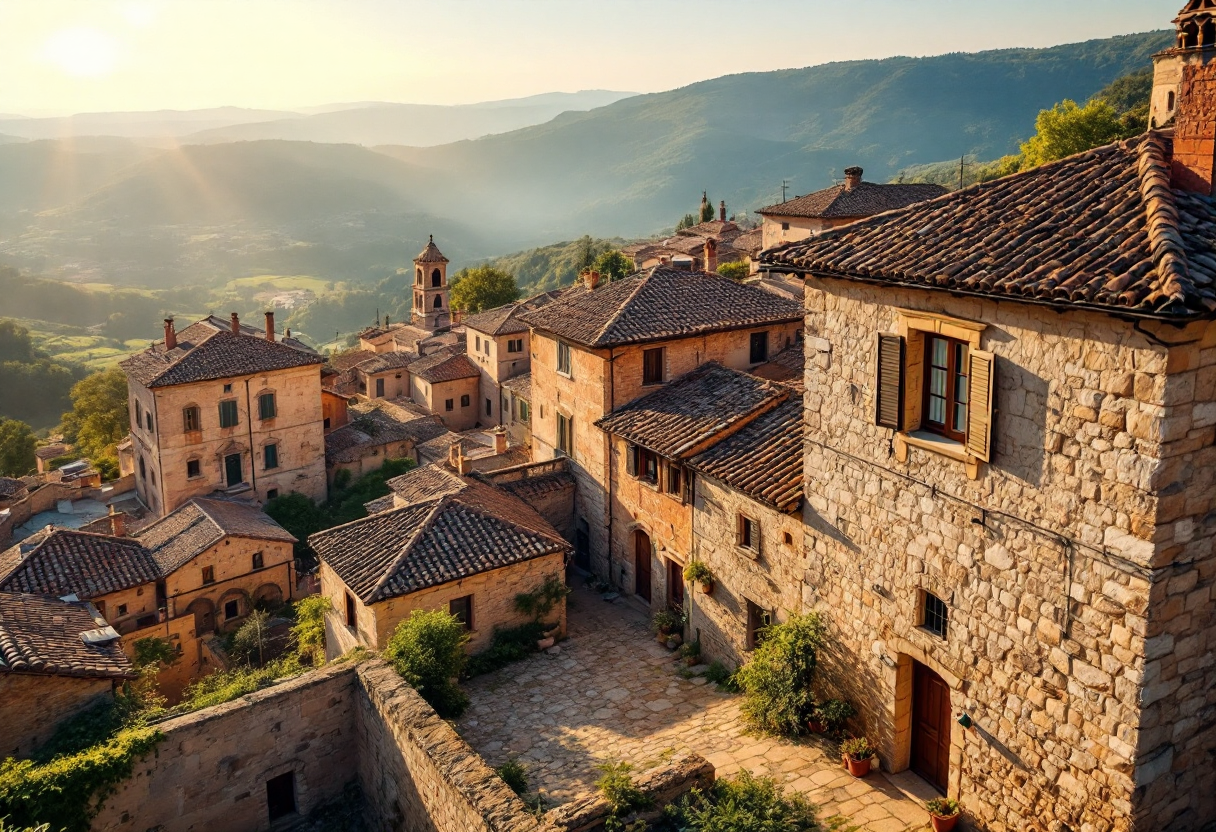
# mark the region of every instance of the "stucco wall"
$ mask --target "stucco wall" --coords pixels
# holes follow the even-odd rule
[[[454,432],[461,432],[475,427],[477,423],[477,407],[480,376],[435,383],[433,384],[415,376],[410,377],[410,395],[415,403],[426,408],[441,420],[445,427]],[[469,405],[461,405],[461,396],[469,395]],[[453,407],[451,411],[446,410],[446,402],[449,398],[453,401]]]
[[[0,734],[0,758],[10,756],[25,757],[50,738],[59,723],[99,701],[112,696],[113,685],[111,680],[21,673],[1,673],[0,678],[0,725],[4,726]]]

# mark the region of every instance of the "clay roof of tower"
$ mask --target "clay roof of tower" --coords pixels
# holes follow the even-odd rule
[[[883,184],[862,181],[849,190],[843,183],[777,204],[765,207],[757,212],[763,215],[815,218],[835,218],[866,217],[940,196],[948,192],[946,188],[933,184]]]
[[[434,243],[432,234],[429,239],[428,243],[415,259],[414,263],[446,263],[450,261],[446,258]]]
[[[663,387],[630,402],[594,423],[606,432],[670,458],[682,458],[702,450],[706,442],[733,430],[790,397],[790,389],[780,384],[709,362],[671,381]]]
[[[364,603],[373,603],[552,554],[572,551],[560,534],[524,501],[493,486],[434,466],[425,466],[389,481],[396,493],[409,503],[312,535],[308,541],[317,554]]]
[[[48,527],[0,553],[0,590],[61,596],[73,594],[82,599],[95,598],[113,592],[154,582],[160,577],[159,569],[151,553],[134,539],[53,527]]]
[[[200,497],[192,500],[136,534],[134,539],[147,550],[155,561],[161,576],[167,576],[227,537],[239,537],[293,543],[297,539],[257,507],[246,503]]]
[[[769,324],[801,320],[804,312],[799,304],[715,274],[659,267],[650,269],[592,290],[582,287],[539,309],[527,313],[522,317],[535,328],[588,347],[606,347],[691,336],[716,331],[747,328]]]
[[[154,388],[270,372],[324,363],[326,359],[294,339],[269,341],[256,329],[235,334],[228,328],[218,328],[214,319],[204,319],[177,333],[177,347],[166,351],[164,343],[158,343],[120,363],[129,377],[145,387]]]
[[[791,511],[799,506],[803,495],[803,426],[801,397],[793,396],[689,461],[689,466],[746,494],[750,497],[783,512]]]
[[[119,636],[88,602],[67,602],[52,596],[0,591],[0,676],[9,673],[36,674],[90,678],[133,679],[139,677],[123,651]]]
[[[1209,316],[1216,312],[1216,204],[1209,198],[1170,188],[1171,137],[1152,131],[1134,139],[1100,147],[1043,166],[824,232],[820,235],[767,250],[761,256],[762,262],[776,269],[883,285],[901,285],[1050,305],[1172,319]]]

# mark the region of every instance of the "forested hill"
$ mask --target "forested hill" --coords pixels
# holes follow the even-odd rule
[[[1152,54],[1171,44],[1171,33],[1160,31],[1039,49],[1011,49],[930,57],[842,62],[801,69],[726,76],[663,93],[636,96],[585,113],[567,113],[545,124],[482,139],[429,148],[380,147],[383,152],[450,176],[482,198],[472,205],[434,193],[429,210],[508,225],[517,222],[557,238],[573,233],[637,235],[668,225],[692,207],[703,188],[735,210],[752,210],[777,200],[784,177],[798,194],[829,185],[849,164],[862,164],[869,180],[884,181],[905,166],[969,154],[990,159],[1015,150],[1040,111],[1065,98],[1085,99],[1117,77],[1150,64]]]

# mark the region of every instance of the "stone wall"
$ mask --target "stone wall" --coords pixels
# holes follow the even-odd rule
[[[1196,766],[1211,730],[1211,673],[1202,657],[1211,647],[1199,625],[1209,617],[1211,532],[1200,521],[1212,502],[1210,475],[1200,473],[1216,414],[1193,400],[1203,364],[1216,355],[1203,334],[1190,348],[1193,366],[1124,322],[1090,312],[1059,314],[1040,308],[829,280],[807,280],[807,335],[822,345],[808,360],[806,404],[806,600],[832,621],[832,650],[824,658],[825,682],[859,706],[865,729],[878,744],[884,766],[897,771],[909,765],[912,739],[912,672],[919,661],[950,686],[951,717],[967,711],[976,726],[967,732],[952,720],[948,793],[961,799],[978,825],[991,830],[1131,829],[1134,807],[1197,802],[1212,793],[1212,766]],[[898,330],[899,308],[917,308],[986,324],[980,347],[996,354],[996,437],[993,459],[971,480],[960,460],[914,446],[899,460],[892,431],[873,424],[876,334]],[[921,627],[926,592],[945,600],[951,617],[944,640]],[[1175,551],[1192,553],[1197,562],[1178,569],[1172,592],[1162,570]],[[1170,442],[1179,442],[1178,464],[1165,474]],[[1183,661],[1167,655],[1180,638],[1189,638]],[[1155,721],[1137,706],[1159,700],[1161,716]],[[1155,625],[1156,611],[1176,607],[1176,617]],[[1175,512],[1161,514],[1172,488]],[[1172,375],[1194,366],[1189,381]],[[1145,828],[1163,828],[1160,813]]]
[[[574,542],[575,483],[572,476],[559,484],[553,483],[551,475],[568,475],[567,459],[560,458],[543,462],[536,462],[496,470],[483,475],[484,479],[497,485],[525,484],[521,488],[512,491],[532,507],[568,541]],[[548,478],[544,489],[530,489],[526,487],[527,480]]]
[[[24,524],[34,515],[54,508],[60,500],[68,500],[81,497],[80,490],[60,483],[48,483],[33,491],[25,498],[16,502],[9,506],[6,514],[0,515],[0,551],[11,545],[13,529]]]
[[[3,730],[0,734],[0,758],[11,756],[26,757],[50,738],[54,730],[60,723],[103,699],[112,696],[113,684],[110,679],[85,678],[26,673],[8,672],[0,674],[0,700],[3,704],[2,713]]]

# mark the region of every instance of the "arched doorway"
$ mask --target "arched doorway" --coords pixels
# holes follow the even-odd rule
[[[194,615],[194,628],[196,637],[201,637],[215,632],[215,624],[214,605],[209,599],[199,598],[191,602],[186,611]]]
[[[637,530],[634,535],[635,547],[635,593],[649,604],[651,601],[651,570],[652,548],[651,541],[647,533],[641,530]]]
[[[282,605],[283,595],[281,588],[277,584],[271,583],[260,585],[254,594],[254,604],[257,609],[264,610],[272,610]]]
[[[920,662],[913,661],[912,735],[910,768],[944,795],[948,789],[951,734],[951,717],[950,688],[938,674]]]

